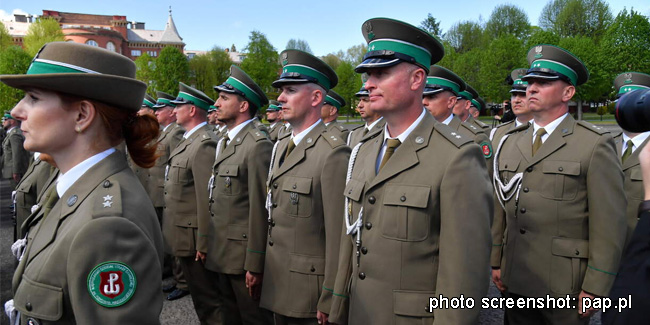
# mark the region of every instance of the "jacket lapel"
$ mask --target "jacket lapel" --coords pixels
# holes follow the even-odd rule
[[[569,114],[556,128],[539,149],[535,156],[531,159],[531,165],[537,163],[553,153],[562,147],[567,144],[564,137],[573,133],[575,122],[574,118]],[[529,144],[530,149],[532,154],[532,134]],[[529,128],[529,133],[532,133],[533,129]]]
[[[625,170],[640,164],[639,155],[640,151],[645,147],[650,139],[650,137],[648,137],[641,145],[641,146],[634,151],[626,160],[622,165],[622,169]]]
[[[278,177],[290,170],[304,159],[307,150],[315,145],[322,133],[326,131],[325,125],[321,122],[303,138],[299,144],[295,147],[290,156],[285,159],[282,166],[276,165],[275,169],[276,169],[272,176],[274,178]],[[278,146],[278,151],[275,155],[279,155],[276,159],[278,163],[285,153],[288,143],[290,139]]]
[[[255,127],[252,121],[239,131],[225,148],[223,152],[219,153],[218,159],[215,162],[215,167],[221,162],[235,153],[238,146],[242,144],[249,131]],[[216,149],[219,150],[219,148]]]

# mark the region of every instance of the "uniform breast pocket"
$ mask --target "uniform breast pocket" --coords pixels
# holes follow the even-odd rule
[[[238,175],[238,165],[223,165],[219,167],[216,187],[218,192],[225,195],[238,195],[241,191],[241,186],[240,181]]]
[[[576,197],[580,183],[579,179],[581,170],[580,162],[564,161],[544,161],[542,164],[542,171],[544,175],[540,180],[540,194],[546,198],[556,200],[572,200]]]
[[[172,182],[184,184],[189,180],[189,172],[188,168],[189,160],[188,158],[174,158],[171,163],[168,177]]]
[[[282,189],[283,191],[283,204],[285,212],[291,216],[300,217],[310,217],[312,213],[312,199],[311,197],[312,193],[311,189],[312,185],[312,178],[300,177],[291,176],[287,178],[283,183]]]
[[[641,169],[638,167],[633,167],[630,173],[630,183],[626,185],[626,193],[628,193],[629,197],[633,199],[644,200],[644,193],[642,173]]]
[[[506,183],[510,181],[517,171],[519,166],[520,162],[519,160],[509,159],[500,159],[498,167],[499,169],[499,174],[503,183]]]
[[[431,188],[429,186],[407,185],[387,185],[384,193],[382,209],[380,222],[383,236],[390,239],[405,241],[421,241],[426,239],[429,235],[431,219],[427,210]]]

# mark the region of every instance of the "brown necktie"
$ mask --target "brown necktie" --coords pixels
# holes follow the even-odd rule
[[[364,127],[364,131],[363,132],[362,137],[366,136],[369,131],[370,130],[366,127]]]
[[[387,144],[384,156],[383,157],[379,167],[379,171],[381,169],[391,157],[395,151],[397,147],[401,146],[401,141],[398,139],[387,139]]]
[[[221,144],[220,151],[221,154],[225,149],[229,140],[228,134],[226,133],[222,138],[223,140]]]
[[[621,158],[622,162],[625,162],[627,158],[629,158],[632,153],[633,145],[634,145],[631,139],[626,142],[626,149],[623,154]]]
[[[290,138],[288,146],[286,150],[285,156],[285,160],[287,159],[290,154],[295,148],[296,146],[292,138],[291,140]]]
[[[542,145],[543,144],[542,140],[542,136],[548,133],[546,131],[544,128],[540,128],[536,133],[532,148],[532,155],[534,156],[538,150]]]
[[[43,206],[43,219],[45,219],[58,200],[59,198],[58,193],[56,190],[56,185],[53,184],[51,189],[50,190],[47,195],[46,200]]]

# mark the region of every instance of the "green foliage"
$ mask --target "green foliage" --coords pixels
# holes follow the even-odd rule
[[[177,48],[169,46],[164,48],[155,62],[154,85],[155,83],[156,90],[165,92],[171,94],[178,94],[178,82],[188,82],[189,76],[189,64],[185,55]]]
[[[136,70],[136,79],[145,82],[148,86],[147,93],[155,98],[156,97],[155,92],[157,90],[155,83],[156,74],[155,69],[155,59],[146,53],[144,53],[135,60]]]
[[[0,51],[0,74],[24,74],[27,70],[31,62],[32,57],[22,49],[16,46],[11,46]],[[0,83],[0,112],[12,109],[21,99],[23,96],[23,91],[5,85],[4,83]]]
[[[339,56],[336,55],[332,53],[330,53],[323,57],[321,57],[322,60],[335,70],[336,70],[342,61]],[[341,53],[343,52],[341,51],[340,51]]]
[[[13,45],[13,40],[8,31],[6,27],[3,23],[0,23],[0,51],[2,51]]]
[[[428,13],[428,14],[427,18],[422,21],[419,27],[424,30],[435,36],[440,37],[442,37],[442,30],[440,27],[440,21],[437,21],[435,17],[433,17],[431,13]]]
[[[563,9],[566,5],[569,0],[550,0],[545,6],[542,10],[539,20],[539,25],[542,29],[547,30],[554,30],[556,26],[558,17]]]
[[[486,24],[485,31],[488,36],[492,38],[500,37],[506,35],[513,35],[518,38],[522,38],[526,37],[530,29],[530,25],[527,14],[523,10],[516,6],[508,4],[496,6],[492,12],[489,19]]]
[[[46,43],[57,41],[62,41],[66,40],[59,24],[55,19],[49,18],[40,18],[30,25],[27,33],[24,38],[23,43],[26,51],[30,56],[34,56],[41,48]]]
[[[606,98],[611,87],[612,80],[609,79],[607,72],[600,68],[603,64],[604,54],[600,48],[595,43],[593,39],[586,37],[577,36],[577,37],[564,38],[560,40],[559,46],[569,51],[580,59],[585,65],[590,74],[588,82],[582,85],[577,87],[574,99],[581,99],[584,101],[601,101]]]
[[[600,116],[600,120],[602,121],[602,116],[608,113],[608,106],[606,105],[598,105],[596,113]]]
[[[355,110],[353,104],[355,100],[354,94],[359,90],[362,84],[359,75],[354,72],[355,65],[343,60],[339,65],[336,70],[335,70],[339,79],[339,83],[334,90],[345,99],[346,103],[347,104],[340,109],[340,115],[349,114]]]
[[[295,49],[303,51],[308,53],[313,54],[313,53],[307,41],[299,39],[298,40],[294,39],[290,39],[287,44],[285,48],[286,49]]]
[[[270,99],[277,98],[277,93],[271,85],[278,77],[281,70],[281,66],[279,62],[279,55],[274,47],[270,43],[264,34],[258,31],[252,31],[249,38],[249,42],[245,49],[247,56],[242,62],[241,67],[252,79],[256,81],[265,92]]]
[[[602,0],[551,0],[544,8],[540,17],[540,26],[546,30],[551,30],[563,37],[584,36],[593,38],[598,42],[605,32],[612,21],[612,16],[608,3]]]
[[[480,96],[489,101],[498,102],[510,98],[509,90],[512,88],[505,82],[505,78],[510,74],[512,70],[528,66],[526,60],[526,51],[523,45],[524,41],[512,34],[506,34],[493,40],[481,58],[479,83],[472,86],[480,88]]]
[[[196,89],[200,90],[207,94],[212,94],[214,90],[214,86],[222,84],[227,79],[229,75],[232,62],[228,54],[223,48],[215,47],[210,51],[203,55],[197,55],[189,61],[191,80]]]
[[[455,23],[445,35],[445,40],[451,44],[451,45],[457,52],[462,53],[469,51],[473,49],[480,48],[485,44],[485,40],[483,36],[483,28],[479,23],[470,21]]]
[[[544,30],[538,27],[532,27],[530,36],[526,40],[525,45],[526,51],[536,45],[543,44],[558,45],[560,41],[560,36],[550,30]]]

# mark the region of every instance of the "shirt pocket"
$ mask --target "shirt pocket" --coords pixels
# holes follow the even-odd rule
[[[511,159],[500,159],[498,166],[499,170],[499,174],[501,178],[501,181],[505,184],[510,181],[517,171],[519,166],[520,162],[519,160]]]
[[[24,316],[29,316],[48,321],[57,321],[62,317],[63,311],[63,292],[62,288],[34,281],[23,275],[22,280],[19,286],[14,297],[14,305]],[[30,306],[28,311],[25,306]]]
[[[188,168],[189,163],[189,159],[185,157],[186,158],[176,158],[172,160],[170,164],[170,168],[168,178],[174,183],[180,184],[184,184],[188,182],[190,178]]]
[[[380,222],[383,236],[390,239],[405,241],[424,241],[429,235],[431,219],[427,209],[429,202],[431,188],[429,186],[407,185],[392,185],[388,184],[384,191],[381,218]]]
[[[285,213],[291,216],[300,217],[310,217],[312,213],[312,178],[291,176],[284,181],[282,187],[283,205]]]
[[[241,191],[241,185],[240,181],[238,177],[238,173],[239,165],[223,165],[219,167],[218,174],[216,181],[217,182],[216,186],[218,193],[230,196],[231,195],[238,195]]]
[[[566,161],[544,161],[542,164],[542,171],[544,175],[540,180],[540,194],[542,197],[554,200],[572,200],[576,198],[579,186],[579,181],[581,169],[580,162]]]
[[[552,254],[550,275],[551,291],[558,294],[562,294],[575,293],[581,290],[583,276],[586,271],[589,254],[589,242],[588,240],[559,237],[552,238],[551,252]]]
[[[643,181],[642,172],[640,167],[634,167],[630,172],[630,183],[626,187],[626,192],[629,193],[629,198],[640,200],[644,200],[644,189],[642,181]]]

